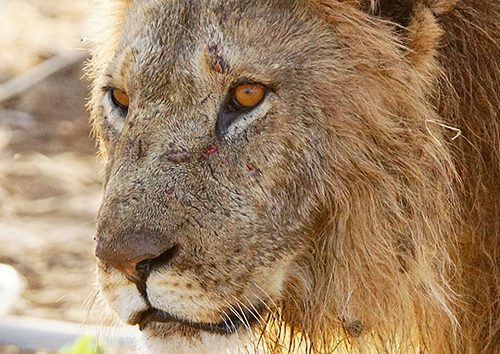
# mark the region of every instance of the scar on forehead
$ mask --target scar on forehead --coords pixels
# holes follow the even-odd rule
[[[216,45],[212,45],[207,48],[206,52],[206,56],[211,70],[212,70],[218,73],[223,74],[227,72],[228,70],[228,66],[227,64],[220,53],[219,49]]]

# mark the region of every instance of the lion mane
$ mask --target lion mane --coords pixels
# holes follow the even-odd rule
[[[339,90],[327,75],[314,84],[322,88],[325,114],[332,116],[330,131],[351,132],[323,147],[324,165],[315,177],[320,181],[315,192],[321,204],[316,219],[310,221],[308,249],[296,260],[284,286],[283,293],[270,314],[257,341],[270,352],[303,352],[396,353],[412,352],[441,353],[498,353],[500,349],[500,128],[498,117],[500,82],[500,5],[499,1],[419,0],[400,1],[378,0],[304,0],[296,3],[310,7],[350,45],[356,59],[350,65],[364,75],[353,75],[343,89],[345,97],[330,97],[327,92]],[[105,2],[113,22],[98,37],[89,70],[90,77],[98,76],[100,62],[112,52],[130,1]],[[340,106],[350,110],[338,112],[338,100],[350,100]],[[381,58],[379,67],[372,65],[374,58]],[[364,85],[372,89],[356,90]]]

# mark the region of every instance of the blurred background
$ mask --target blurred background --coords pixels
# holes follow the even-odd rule
[[[102,311],[95,306],[93,243],[94,222],[101,195],[100,172],[101,168],[97,159],[95,145],[89,134],[88,118],[85,108],[88,84],[83,77],[82,68],[87,57],[83,35],[83,24],[90,1],[32,0],[0,0],[0,264],[12,266],[20,276],[19,284],[7,275],[12,269],[4,266],[0,271],[0,280],[7,284],[0,305],[0,315],[25,316],[90,324],[103,324]],[[45,351],[28,351],[5,345],[0,347],[0,353],[40,353]],[[10,305],[7,300],[9,290],[14,299]],[[17,287],[20,291],[20,297],[15,299]]]

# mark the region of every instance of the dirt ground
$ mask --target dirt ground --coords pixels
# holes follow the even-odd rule
[[[100,166],[96,158],[95,145],[90,137],[85,102],[88,83],[82,80],[82,64],[79,63],[35,85],[18,97],[0,103],[0,263],[10,264],[23,275],[26,285],[21,300],[15,304],[10,314],[64,320],[82,323],[102,323],[102,316],[99,309],[92,305],[95,301],[93,244],[94,222],[101,195]],[[33,0],[0,0],[0,85],[61,52],[82,52],[82,21],[88,1]]]

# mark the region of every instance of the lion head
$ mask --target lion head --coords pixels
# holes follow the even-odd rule
[[[369,2],[322,0],[183,1],[123,0],[108,3],[112,17],[103,21],[108,29],[96,45],[90,70],[95,82],[90,105],[94,130],[106,163],[104,191],[96,235],[100,286],[109,304],[124,322],[141,327],[145,346],[154,352],[217,352],[255,349],[274,352],[290,350],[329,351],[341,348],[355,352],[422,350],[435,353],[448,350],[456,331],[454,290],[449,281],[454,243],[454,169],[431,97],[439,66],[434,58],[441,31],[435,16],[451,9],[453,1],[415,1],[409,9],[369,6]]]

